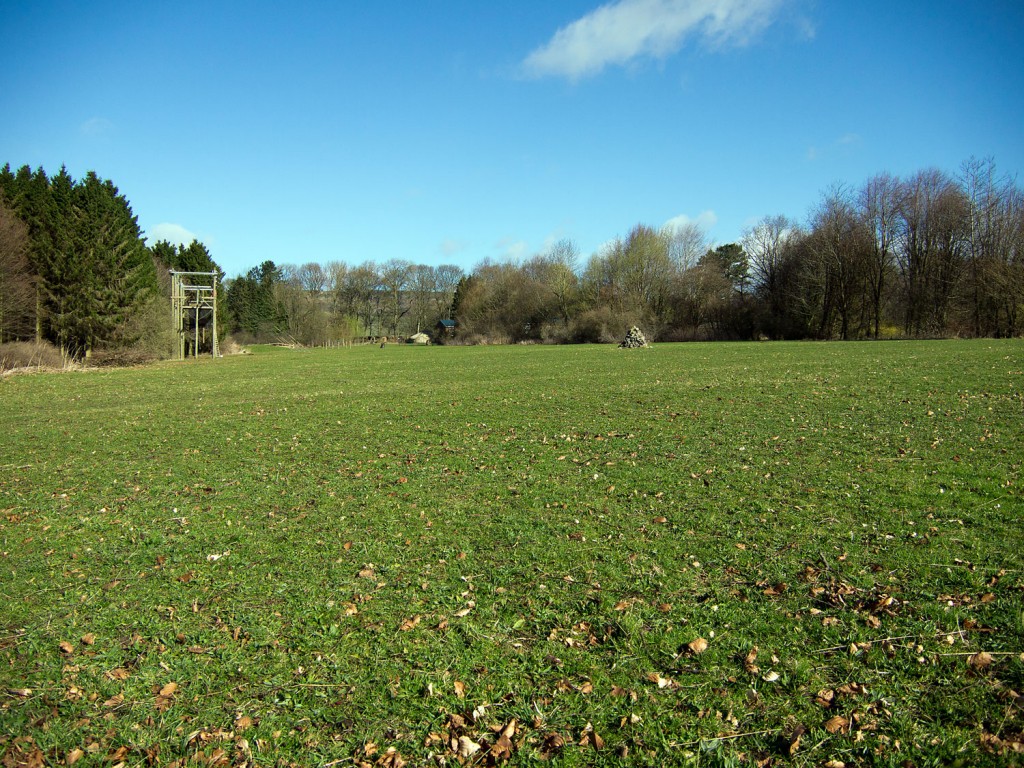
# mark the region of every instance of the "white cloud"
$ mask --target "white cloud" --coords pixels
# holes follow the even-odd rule
[[[516,239],[512,237],[504,237],[495,244],[495,247],[499,253],[499,258],[504,261],[517,262],[527,256],[529,251],[529,246],[525,241]]]
[[[784,0],[616,0],[596,9],[557,31],[550,41],[527,56],[523,63],[524,72],[533,77],[560,76],[574,81],[599,72],[609,65],[622,65],[640,57],[664,58],[679,50],[687,36],[693,35],[711,46],[743,45],[771,23]]]
[[[172,223],[161,223],[154,226],[149,233],[150,239],[155,243],[164,240],[176,245],[189,245],[194,240],[200,239],[195,234],[180,225]]]
[[[674,217],[665,222],[663,228],[675,233],[691,224],[695,224],[707,233],[718,221],[717,216],[713,210],[705,210],[693,218],[685,214],[681,214]]]
[[[114,130],[114,125],[110,120],[100,117],[93,117],[80,124],[79,129],[82,134],[89,137],[104,137],[110,134]]]

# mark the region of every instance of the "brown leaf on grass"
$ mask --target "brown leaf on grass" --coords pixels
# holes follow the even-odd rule
[[[173,696],[176,692],[178,688],[178,684],[175,682],[169,682],[162,687],[159,691],[159,696],[164,697],[169,697]]]
[[[583,731],[579,744],[581,746],[592,745],[596,752],[600,750],[606,745],[603,739],[594,729],[592,723],[588,722]]]
[[[96,639],[95,634],[91,633],[87,633],[80,638],[81,642],[86,645],[90,646],[94,644]]]
[[[514,750],[512,739],[516,732],[517,722],[514,718],[504,727],[495,743],[490,750],[490,754],[496,762],[510,759]]]
[[[460,757],[469,758],[481,749],[481,745],[479,743],[475,742],[467,736],[463,735],[458,738],[458,742],[457,751]]]
[[[194,575],[193,571],[189,571],[179,576],[177,580],[182,583],[189,583],[193,579]]]
[[[351,549],[353,545],[352,541],[347,541],[343,543],[343,549],[346,551],[352,550]]]
[[[395,747],[389,747],[381,757],[376,761],[375,765],[385,768],[403,768],[407,763]]]
[[[550,732],[544,735],[541,751],[541,759],[549,759],[554,755],[558,753],[564,748],[565,744],[563,737],[559,734],[554,732]]]
[[[113,708],[118,706],[123,703],[124,699],[123,694],[118,694],[103,702],[103,706],[107,708]]]
[[[699,637],[687,644],[687,647],[690,653],[694,655],[698,655],[706,651],[709,646],[708,641],[701,637]]]
[[[358,572],[358,578],[376,579],[376,574],[372,564],[365,566]]]
[[[76,748],[68,752],[65,758],[65,765],[72,765],[84,756],[85,752],[81,748]]]
[[[456,680],[454,683],[454,687],[455,693],[458,698],[464,698],[466,694],[466,686],[463,682]]]
[[[995,593],[987,593],[980,598],[979,602],[983,604],[994,602],[996,599]]]
[[[28,752],[24,751],[19,743],[16,741],[5,750],[2,756],[2,765],[6,768],[9,766],[20,768],[43,768],[46,764],[46,758],[39,748],[32,746]]]
[[[421,615],[416,615],[414,616],[403,620],[399,627],[399,631],[409,631],[416,627],[421,622]]]
[[[673,608],[672,604],[666,603],[660,603],[657,607],[659,611],[663,613],[667,613],[671,612]]]
[[[59,648],[61,652],[65,655],[69,656],[74,653],[74,648],[70,642],[66,641],[61,641],[59,644]]]
[[[669,678],[666,678],[656,673],[648,673],[647,678],[650,682],[654,683],[661,689],[671,686],[673,681]]]
[[[837,715],[831,718],[824,723],[824,727],[827,732],[831,734],[837,734],[848,730],[851,722],[845,717]]]
[[[108,679],[116,681],[124,681],[130,676],[130,672],[124,668],[119,667],[110,670],[105,673],[105,675]]]
[[[8,688],[7,691],[10,695],[15,696],[21,698],[26,698],[32,695],[32,690],[28,688]]]
[[[656,524],[664,524],[668,522],[667,518],[663,516],[659,516],[654,518],[652,522]]]
[[[798,724],[793,731],[787,738],[788,744],[786,751],[789,756],[792,757],[796,755],[800,748],[801,739],[807,729],[803,726]]]
[[[253,726],[253,722],[252,718],[246,715],[242,715],[236,718],[234,726],[237,732],[242,732]]]
[[[835,691],[830,689],[823,689],[817,693],[815,701],[820,706],[826,709],[832,706],[835,696]]]
[[[992,665],[993,657],[987,652],[979,652],[968,657],[967,662],[970,667],[976,670],[983,670]]]
[[[758,653],[758,646],[753,646],[744,659],[744,670],[750,674],[757,674],[761,671],[755,663]]]

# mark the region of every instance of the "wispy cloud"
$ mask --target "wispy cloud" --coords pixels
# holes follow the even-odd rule
[[[174,223],[161,223],[154,226],[149,233],[151,239],[153,243],[165,240],[176,245],[189,245],[194,240],[199,239],[196,235],[182,226]]]
[[[529,251],[529,246],[525,241],[517,239],[513,237],[503,237],[495,244],[495,248],[501,260],[516,262],[526,257]]]
[[[718,220],[717,216],[713,210],[705,210],[695,217],[691,217],[685,214],[681,214],[674,217],[665,222],[662,228],[674,233],[684,229],[693,223],[706,232],[713,228]]]
[[[550,41],[527,56],[523,63],[523,72],[532,77],[557,76],[574,81],[598,73],[610,65],[622,65],[640,57],[664,58],[679,50],[689,35],[709,46],[743,45],[772,23],[779,9],[787,0],[616,0],[596,9],[557,31]]]
[[[80,132],[84,135],[90,137],[104,137],[110,134],[114,128],[114,124],[108,119],[101,117],[92,117],[82,123],[79,127]]]
[[[842,135],[833,141],[823,149],[816,145],[812,145],[807,148],[805,156],[806,160],[812,162],[831,156],[842,150],[852,151],[853,149],[862,145],[863,141],[862,137],[856,133],[851,132]]]

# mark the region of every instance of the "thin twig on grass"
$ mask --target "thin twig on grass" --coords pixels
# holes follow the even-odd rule
[[[669,746],[673,748],[678,748],[697,745],[706,742],[717,740],[725,741],[728,740],[733,740],[750,736],[755,736],[775,733],[779,732],[775,729],[769,729],[758,731],[741,733],[732,735],[718,736],[686,742],[670,742]]]

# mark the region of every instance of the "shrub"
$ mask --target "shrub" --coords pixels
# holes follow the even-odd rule
[[[0,343],[0,371],[5,371],[30,368],[60,370],[66,369],[68,361],[58,348],[46,342],[19,342]]]

